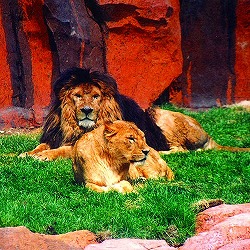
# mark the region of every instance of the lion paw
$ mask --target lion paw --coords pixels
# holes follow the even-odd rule
[[[31,157],[38,160],[43,161],[48,161],[53,160],[53,158],[42,152],[36,153],[30,154],[32,153],[26,152],[22,153],[19,156],[20,158]]]
[[[169,168],[168,168],[166,176],[169,181],[174,180],[175,176],[173,171]]]
[[[42,161],[50,161],[55,159],[55,158],[54,156],[49,154],[50,153],[44,152],[39,152],[41,153],[37,153],[31,156],[34,157],[32,158]]]
[[[26,152],[19,154],[19,156],[17,157],[24,158],[26,157],[29,156],[28,152]]]
[[[31,157],[35,159],[37,160],[44,161],[50,161],[50,160],[47,156],[35,155]]]
[[[131,184],[127,181],[123,180],[117,183],[112,185],[111,188],[116,191],[125,194],[123,193],[128,193],[132,192],[133,188]]]

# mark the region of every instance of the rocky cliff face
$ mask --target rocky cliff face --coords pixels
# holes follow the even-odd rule
[[[120,92],[134,98],[144,109],[152,104],[156,99],[158,103],[166,101],[191,107],[208,107],[235,102],[250,98],[250,87],[249,80],[250,76],[249,65],[250,57],[249,0],[229,1],[209,1],[201,0],[197,1],[179,0],[168,1],[114,0],[85,1],[75,0],[39,0],[35,1],[21,0],[1,0],[0,5],[0,65],[1,69],[0,80],[0,110],[5,112],[7,107],[16,107],[32,114],[37,125],[41,124],[51,100],[51,85],[61,72],[70,67],[77,66],[110,73],[117,80]],[[17,118],[11,126],[29,126],[28,123],[20,125]],[[7,126],[0,111],[1,127]]]
[[[249,53],[250,49],[249,45],[250,39],[249,32],[249,24],[250,12],[249,1],[242,0],[224,1],[218,1],[214,0],[208,1],[200,0],[195,2],[183,0],[181,4],[180,18],[182,33],[182,48],[184,61],[183,66],[183,72],[179,79],[173,84],[172,88],[173,92],[182,93],[179,102],[173,94],[173,102],[177,102],[193,107],[208,107],[241,101],[249,98],[250,93],[249,70],[247,66],[250,58]],[[176,85],[178,91],[174,91]]]
[[[146,1],[142,0],[132,1],[119,1],[101,0],[100,4],[107,16],[106,22],[109,33],[107,40],[107,64],[109,72],[116,78],[121,92],[135,99],[143,108],[147,108],[169,85],[175,78],[181,74],[182,68],[181,35],[179,16],[180,9],[178,1]]]

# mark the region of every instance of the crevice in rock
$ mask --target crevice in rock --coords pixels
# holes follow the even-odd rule
[[[11,79],[13,91],[12,102],[14,106],[23,107],[31,107],[33,104],[33,84],[31,78],[31,63],[30,52],[27,40],[21,24],[23,18],[21,9],[19,5],[17,0],[10,0],[12,1],[2,0],[2,5],[3,27],[5,32],[7,51],[7,60],[9,64],[10,68],[11,75]]]
[[[100,39],[102,50],[102,58],[103,70],[106,74],[108,72],[107,67],[107,53],[106,38],[108,35],[108,29],[106,24],[105,19],[106,14],[96,0],[85,0],[85,4],[87,12],[87,13],[92,20],[95,21],[98,26],[99,26],[101,34],[101,39]],[[92,14],[92,17],[89,13],[88,10],[90,10]]]
[[[103,20],[108,21],[114,21],[116,22],[121,20],[130,16],[134,17],[138,15],[138,12],[135,11],[138,9],[136,6],[128,4],[124,4],[120,3],[121,4],[106,4],[101,6],[102,10],[103,10],[103,14],[102,16]]]
[[[157,29],[161,27],[162,26],[167,26],[167,20],[164,18],[160,18],[159,20],[155,20],[142,17],[139,16],[135,18],[142,27],[144,26],[148,26],[155,27]]]

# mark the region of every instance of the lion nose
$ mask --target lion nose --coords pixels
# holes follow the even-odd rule
[[[88,106],[85,107],[80,110],[86,114],[86,115],[90,114],[93,110],[94,109]]]
[[[145,154],[146,157],[148,155],[149,151],[148,149],[145,149],[141,151]]]

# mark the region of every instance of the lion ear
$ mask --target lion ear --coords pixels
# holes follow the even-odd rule
[[[106,138],[110,137],[116,134],[117,134],[118,130],[114,125],[113,123],[107,123],[103,126],[105,126],[104,130],[104,134]]]

